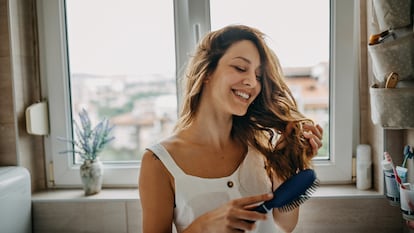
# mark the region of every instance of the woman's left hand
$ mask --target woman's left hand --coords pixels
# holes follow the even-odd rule
[[[304,132],[303,135],[306,139],[308,139],[312,147],[312,149],[313,155],[317,155],[319,148],[323,147],[322,146],[322,141],[323,131],[322,127],[318,124],[314,125],[310,124],[304,124],[303,127]]]

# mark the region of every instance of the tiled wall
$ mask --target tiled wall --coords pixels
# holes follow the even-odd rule
[[[385,198],[324,198],[320,199],[314,198],[303,204],[300,215],[299,224],[293,233],[375,233],[398,233],[409,232],[405,225],[404,221],[398,216],[401,216],[399,208],[390,206],[388,202]]]
[[[10,34],[9,29],[8,4],[8,0],[0,0],[0,110],[0,165],[16,165],[17,163],[15,140],[16,135],[13,105],[13,99],[11,59],[11,53],[9,36]]]
[[[28,135],[26,131],[25,117],[24,113],[26,108],[30,105],[40,100],[40,86],[37,60],[37,43],[35,5],[35,0],[0,0],[0,110],[0,166],[15,165],[26,167],[29,170],[32,177],[32,190],[45,189],[45,183],[43,141],[42,137]]]
[[[293,233],[366,233],[370,232],[381,233],[398,233],[409,232],[401,216],[399,208],[390,206],[387,200],[381,196],[377,198],[313,198],[304,203],[301,209],[299,223]],[[79,201],[69,201],[39,202],[34,202],[33,207],[33,233],[54,233],[58,232],[77,233],[89,232],[110,233],[141,233],[141,222],[140,205],[138,200],[116,201],[95,201],[91,202]]]
[[[136,233],[140,232],[141,226],[140,206],[138,200],[132,200],[126,201],[122,200],[116,201],[107,201],[81,202],[35,202],[33,205],[33,233],[81,233],[85,232],[114,233]]]

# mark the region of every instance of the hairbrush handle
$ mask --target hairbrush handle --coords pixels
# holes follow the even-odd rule
[[[266,207],[264,203],[254,208],[254,211],[262,213],[266,213],[270,211],[272,209],[269,209]]]

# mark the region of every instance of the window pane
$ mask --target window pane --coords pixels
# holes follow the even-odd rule
[[[173,2],[160,0],[143,1],[129,0],[118,1],[110,0],[66,0],[66,10],[71,93],[72,115],[73,119],[78,121],[78,114],[84,107],[88,111],[93,124],[107,117],[114,126],[113,135],[117,138],[99,155],[102,161],[122,162],[139,161],[144,148],[154,141],[162,137],[172,129],[177,117],[174,36]],[[74,160],[79,162],[79,157]]]
[[[215,30],[229,24],[245,24],[258,28],[267,35],[269,44],[276,53],[283,68],[287,83],[292,91],[302,112],[324,128],[324,146],[319,151],[317,158],[329,159],[329,63],[330,7],[329,0],[313,0],[309,1],[297,0],[258,0],[253,2],[248,0],[210,0],[211,29]]]

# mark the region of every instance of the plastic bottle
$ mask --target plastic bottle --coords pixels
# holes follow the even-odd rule
[[[371,152],[371,148],[369,145],[365,144],[361,144],[357,146],[356,167],[357,167],[356,172],[356,183],[357,189],[363,190],[370,189],[372,185],[372,167]]]

